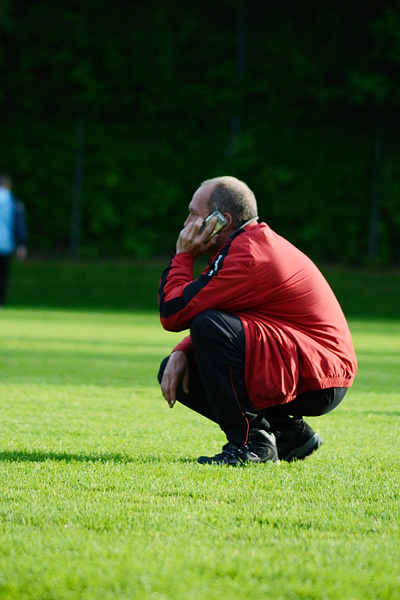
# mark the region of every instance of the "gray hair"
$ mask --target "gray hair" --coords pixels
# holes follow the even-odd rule
[[[223,213],[228,212],[232,217],[232,223],[234,228],[238,228],[249,220],[257,216],[257,204],[254,194],[248,186],[243,182],[234,177],[228,176],[223,176],[205,180],[200,187],[213,184],[214,188],[211,192],[209,200],[209,206],[210,212],[219,211]]]

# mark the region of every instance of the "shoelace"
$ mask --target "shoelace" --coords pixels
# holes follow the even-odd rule
[[[239,454],[243,454],[243,450],[239,447],[231,443],[227,443],[223,448],[221,453],[215,456],[215,458],[224,458],[225,456],[236,457],[238,453]]]

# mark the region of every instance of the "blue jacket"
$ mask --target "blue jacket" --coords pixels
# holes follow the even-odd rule
[[[22,203],[14,199],[13,194],[6,188],[0,186],[0,255],[7,255],[12,254],[15,250],[16,246],[26,245],[27,237],[27,233],[25,213],[25,208]]]

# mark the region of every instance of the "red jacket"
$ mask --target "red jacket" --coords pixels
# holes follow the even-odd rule
[[[356,358],[348,325],[339,304],[325,279],[311,260],[286,240],[274,232],[264,223],[252,223],[234,233],[211,261],[197,280],[193,279],[193,257],[188,253],[177,253],[161,278],[159,304],[161,321],[164,328],[171,331],[180,331],[189,328],[192,319],[198,314],[211,308],[235,314],[242,320],[246,340],[245,379],[250,399],[257,410],[293,400],[300,392],[336,387],[350,387],[357,371]],[[175,348],[189,352],[192,344],[188,336]]]

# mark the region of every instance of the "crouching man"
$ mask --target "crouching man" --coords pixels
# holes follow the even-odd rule
[[[189,203],[189,215],[178,237],[175,256],[162,275],[160,284],[159,307],[161,322],[166,331],[190,330],[190,336],[184,338],[161,364],[159,375],[162,393],[171,408],[178,401],[219,425],[226,435],[227,442],[216,456],[200,456],[198,463],[235,465],[251,462],[303,459],[319,447],[323,439],[303,420],[303,416],[318,416],[330,412],[342,401],[356,374],[357,364],[349,328],[340,306],[327,282],[312,261],[265,223],[258,223],[256,198],[247,185],[236,178],[225,176],[204,181]],[[199,278],[194,279],[193,270],[194,260],[205,253],[213,257]],[[204,220],[216,210],[223,214],[225,226],[211,238],[217,222],[215,217],[205,224]]]

